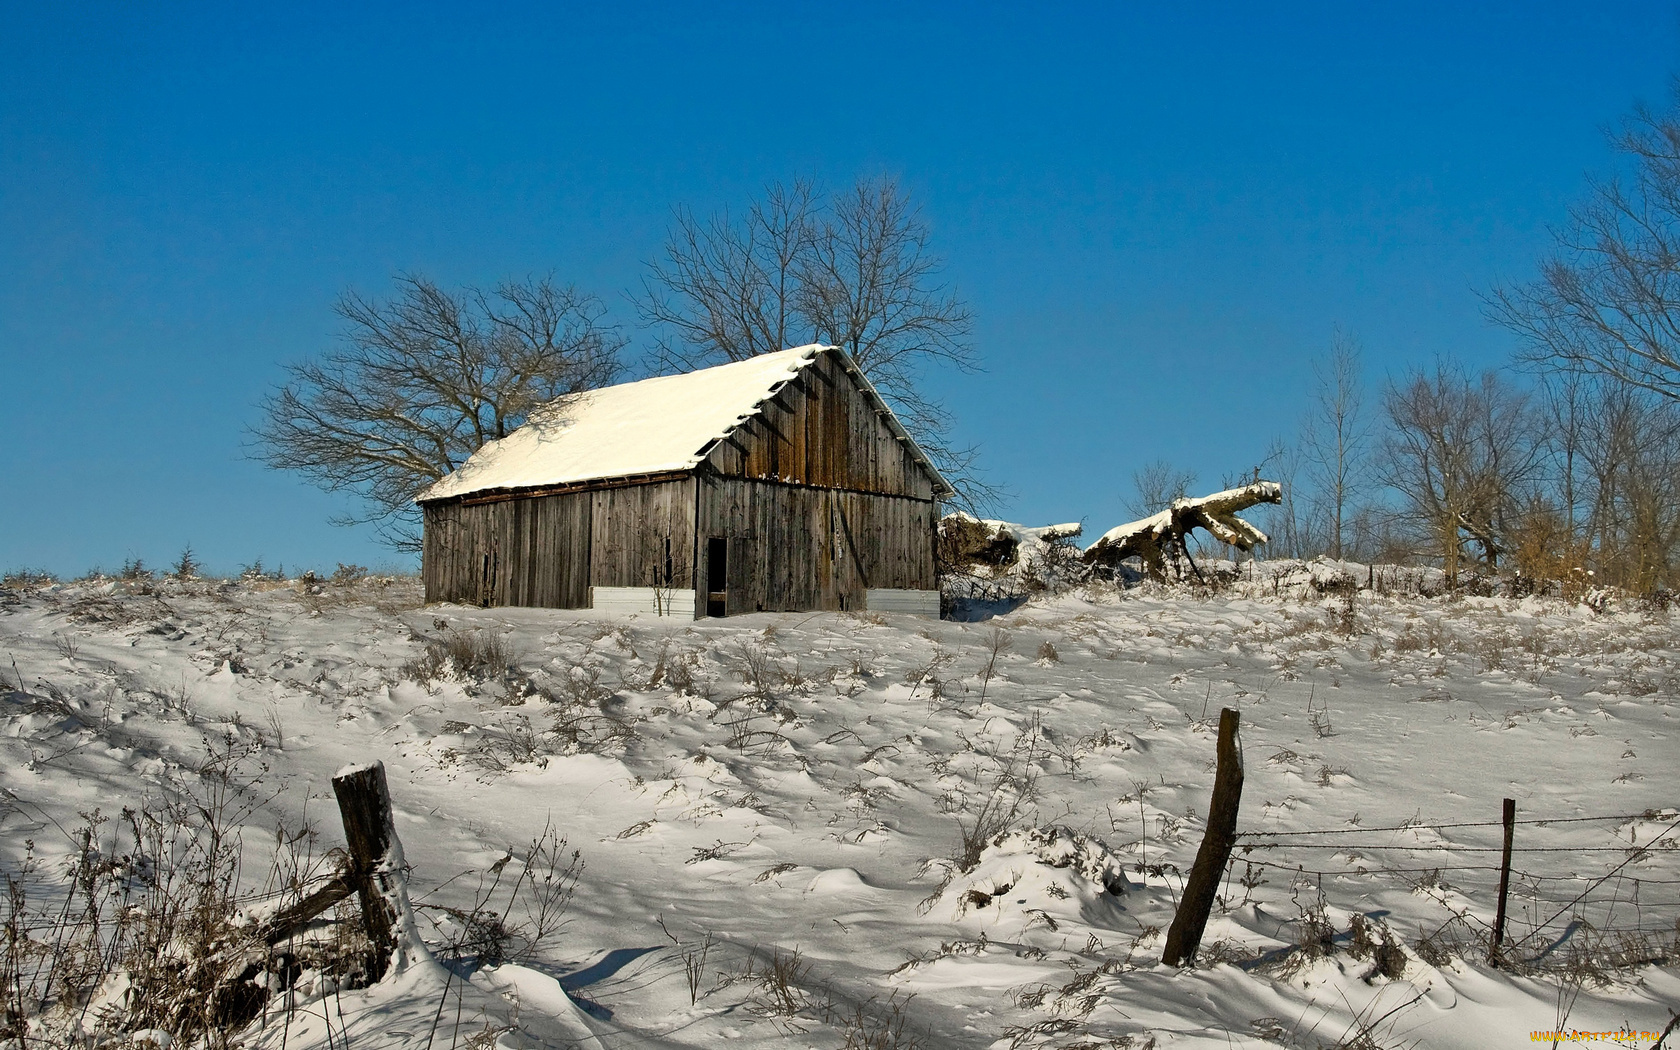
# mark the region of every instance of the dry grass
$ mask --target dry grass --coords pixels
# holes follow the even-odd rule
[[[255,888],[241,880],[241,828],[267,800],[259,790],[261,769],[250,769],[256,750],[231,740],[213,743],[187,780],[112,819],[97,811],[84,815],[62,881],[48,877],[52,866],[31,845],[19,872],[5,876],[4,948],[0,953],[0,995],[7,1004],[0,1036],[18,1038],[26,1028],[38,1045],[68,1045],[89,1030],[94,1041],[144,1029],[165,1031],[180,1044],[225,1047],[239,1029],[260,1015],[272,991],[289,991],[305,970],[332,971],[337,981],[354,984],[361,974],[366,951],[338,940],[313,940],[306,944],[270,945],[237,915],[254,897],[294,904],[327,869],[329,858],[313,856],[309,832],[280,832],[267,878]]]
[[[441,621],[436,622],[440,632],[439,636],[426,640],[423,653],[400,669],[401,676],[423,683],[444,679],[482,680],[504,676],[515,666],[515,660],[500,634],[484,630],[460,631]]]

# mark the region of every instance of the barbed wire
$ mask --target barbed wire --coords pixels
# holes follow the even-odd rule
[[[1269,861],[1232,856],[1230,865],[1241,863],[1271,870],[1298,872],[1318,876],[1351,877],[1391,874],[1397,875],[1468,871],[1498,872],[1502,870],[1502,865],[1444,865],[1409,867],[1369,867],[1334,869],[1320,869]],[[1553,881],[1592,882],[1605,881],[1601,875],[1555,875],[1534,873],[1512,867],[1511,875],[1516,878],[1538,881]],[[1680,885],[1680,879],[1650,879],[1632,875],[1624,877],[1641,884],[1654,885]]]
[[[1537,927],[1526,937],[1515,946],[1521,945],[1584,899],[1597,886],[1615,876],[1624,867],[1633,862],[1637,857],[1629,857],[1591,885],[1565,906]],[[1653,838],[1652,842],[1659,840],[1670,831],[1680,828],[1680,819],[1677,819]]]
[[[1413,823],[1383,827],[1362,827],[1281,831],[1237,831],[1236,838],[1259,837],[1273,838],[1315,835],[1336,835],[1465,828],[1474,827],[1504,827],[1503,820],[1442,823],[1437,824]],[[1545,825],[1562,823],[1645,820],[1654,822],[1668,818],[1672,810],[1668,807],[1631,814],[1545,818],[1530,818],[1513,821],[1517,825]]]
[[[1392,843],[1362,843],[1352,846],[1341,844],[1305,842],[1259,842],[1239,844],[1242,851],[1276,848],[1325,848],[1341,850],[1388,850],[1448,852],[1503,853],[1503,847],[1491,846],[1467,846],[1434,844],[1412,845]],[[1575,846],[1571,847],[1511,846],[1511,853],[1572,853],[1595,852],[1630,853],[1654,856],[1661,851],[1645,846]]]

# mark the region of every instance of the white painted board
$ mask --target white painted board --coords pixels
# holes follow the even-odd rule
[[[693,620],[697,593],[692,589],[594,586],[590,588],[591,606],[595,611],[613,615],[633,615],[670,616]]]
[[[911,614],[937,619],[940,615],[940,592],[936,590],[879,588],[873,588],[866,591],[866,606],[868,611]]]

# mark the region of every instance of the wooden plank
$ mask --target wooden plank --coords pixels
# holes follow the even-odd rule
[[[427,601],[451,601],[480,604],[575,608],[587,607],[590,493],[584,492],[494,503],[433,505],[423,509],[425,526],[423,570]]]
[[[936,589],[914,589],[874,588],[866,591],[866,608],[873,612],[903,613],[936,619],[940,617],[941,605],[940,592]]]
[[[629,487],[683,479],[691,472],[684,470],[673,470],[654,473],[588,480],[560,485],[486,491],[452,499],[423,504],[423,507],[454,505],[475,505],[504,502],[580,492]]]
[[[699,479],[695,525],[698,547],[710,536],[724,537],[728,545],[729,569],[725,587],[732,612],[865,608],[868,587],[929,591],[936,586],[933,562],[933,504],[905,497],[834,491],[808,486],[721,477]],[[712,583],[702,580],[699,590],[712,589]]]
[[[679,616],[684,619],[691,619],[696,602],[696,593],[693,589],[591,586],[591,608],[604,614],[617,616],[638,615],[658,617]]]
[[[693,546],[694,526],[693,485],[686,480],[622,489],[605,490],[593,494],[591,530],[594,538],[588,584],[597,587],[636,587],[663,586],[692,589],[695,557]]]

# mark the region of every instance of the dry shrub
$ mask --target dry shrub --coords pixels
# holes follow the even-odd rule
[[[1356,913],[1350,919],[1348,952],[1355,959],[1372,959],[1374,966],[1370,976],[1380,975],[1391,980],[1397,980],[1403,977],[1407,964],[1407,957],[1403,948],[1385,924],[1374,924],[1364,914]]]
[[[1592,556],[1591,542],[1574,536],[1567,522],[1557,509],[1537,502],[1528,506],[1520,515],[1508,556],[1513,571],[1512,590],[1518,596],[1538,593],[1555,594],[1570,602],[1579,601],[1594,585],[1593,574],[1586,568]]]
[[[785,1019],[795,1018],[812,1003],[805,985],[809,975],[810,965],[796,948],[786,951],[776,946],[768,959],[751,958],[741,976],[757,985],[757,989],[751,1001],[754,1008],[769,1016]]]
[[[829,1020],[839,1031],[843,1040],[842,1050],[919,1050],[925,1045],[919,1035],[908,1030],[907,1008],[915,995],[901,997],[896,989],[883,1004],[873,998],[857,1005],[848,1013],[830,1012]]]
[[[488,631],[460,631],[439,620],[436,624],[442,632],[439,637],[427,640],[424,652],[418,657],[402,667],[400,673],[405,677],[420,682],[428,682],[450,678],[480,681],[508,674],[515,662],[501,635]]]
[[[1460,918],[1455,916],[1430,933],[1420,928],[1418,937],[1413,943],[1413,949],[1418,958],[1427,964],[1438,968],[1448,965],[1456,958],[1475,953],[1485,948],[1485,941]]]
[[[1222,939],[1200,947],[1196,956],[1197,965],[1210,967],[1225,964],[1240,965],[1254,960],[1260,955],[1256,950],[1233,939]]]
[[[23,591],[28,590],[36,590],[48,587],[59,582],[58,577],[49,571],[37,569],[17,569],[6,572],[0,579],[0,588]]]
[[[547,820],[542,830],[522,851],[511,850],[488,870],[488,886],[483,874],[471,905],[465,908],[420,905],[447,914],[456,924],[456,933],[441,949],[456,958],[470,958],[487,965],[497,965],[509,959],[527,961],[538,958],[551,946],[566,923],[565,917],[585,865],[580,850],[574,849]],[[495,907],[499,892],[505,894],[500,908]],[[511,872],[514,881],[503,889]]]
[[[260,926],[240,919],[240,907],[252,889],[285,907],[298,902],[326,866],[307,852],[310,834],[281,832],[266,885],[256,888],[241,884],[242,826],[268,799],[257,790],[264,770],[248,768],[256,750],[231,740],[206,743],[206,754],[190,779],[112,819],[96,811],[85,815],[61,878],[56,880],[30,843],[20,872],[7,875],[0,994],[7,1006],[5,1023],[14,1037],[27,1028],[40,1045],[69,1045],[89,1030],[94,1041],[146,1029],[161,1030],[182,1045],[226,1046],[231,1035],[260,1014],[272,989],[290,989],[306,967],[335,970],[339,981],[358,981],[365,951],[336,954],[331,942],[286,950],[265,943]]]

